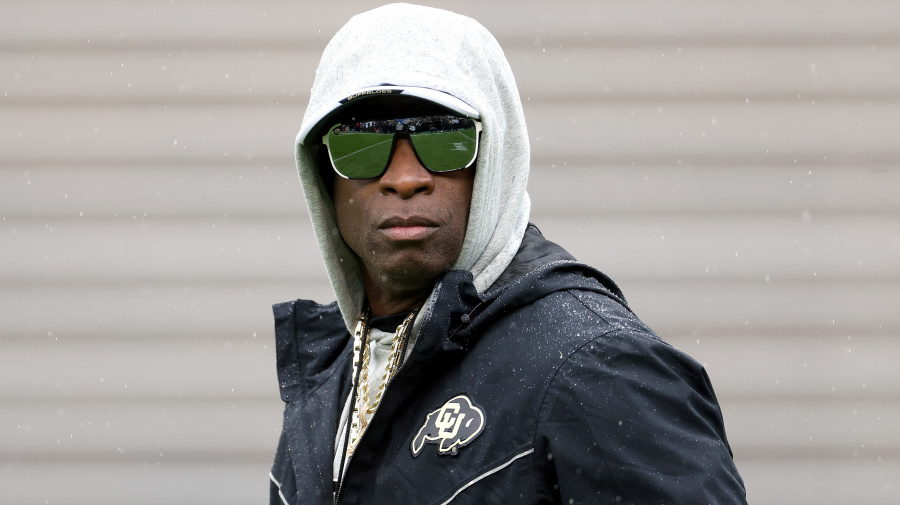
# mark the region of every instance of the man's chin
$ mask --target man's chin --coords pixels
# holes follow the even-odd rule
[[[448,266],[431,261],[423,260],[418,254],[402,254],[399,258],[395,258],[388,264],[380,265],[377,271],[382,282],[389,283],[394,286],[415,289],[432,285],[437,277],[447,270]]]
[[[415,288],[433,285],[436,278],[446,269],[408,268],[396,268],[382,271],[382,280],[398,287]]]

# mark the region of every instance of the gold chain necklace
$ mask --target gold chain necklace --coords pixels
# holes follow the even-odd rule
[[[366,310],[359,318],[354,333],[353,362],[353,384],[358,393],[351,418],[352,425],[348,447],[348,456],[352,453],[369,423],[367,417],[373,415],[380,403],[387,384],[398,368],[402,358],[401,350],[405,334],[416,313],[412,311],[398,327],[392,338],[392,343],[386,366],[377,392],[373,402],[369,405],[369,371],[370,355],[368,338],[370,331],[368,324],[370,311]],[[359,384],[354,383],[359,370]],[[363,369],[358,369],[361,361]]]

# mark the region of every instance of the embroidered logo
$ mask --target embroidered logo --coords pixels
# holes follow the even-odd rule
[[[428,414],[424,424],[413,439],[410,447],[413,457],[418,456],[426,443],[438,445],[437,450],[439,455],[456,455],[459,449],[467,445],[480,435],[484,428],[485,420],[484,411],[476,406],[464,395],[458,395],[448,401],[438,409]]]

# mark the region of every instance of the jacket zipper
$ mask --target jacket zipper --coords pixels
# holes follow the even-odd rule
[[[362,365],[360,364],[356,379],[351,396],[350,412],[348,416],[345,432],[344,454],[342,456],[342,463],[339,469],[340,474],[336,491],[334,493],[334,505],[340,504],[344,489],[344,482],[355,453],[351,454],[349,458],[346,456],[349,439],[351,419],[353,406],[356,400],[358,386],[361,373]],[[397,371],[391,379],[390,377],[382,395],[382,402],[387,395],[392,383],[399,378],[404,369],[406,363],[405,356],[411,332],[413,331],[411,322],[409,327],[405,334],[401,348],[401,361]],[[357,441],[356,448],[360,445],[367,432],[364,432]],[[372,416],[373,421],[378,414],[381,404],[379,404]],[[368,338],[364,344],[368,346]]]
[[[345,426],[343,453],[341,457],[341,464],[339,467],[339,472],[337,489],[334,492],[334,504],[337,505],[343,486],[344,475],[346,474],[346,468],[353,457],[347,458],[347,451],[350,435],[350,424],[352,423],[353,407],[357,400],[357,393],[358,389],[357,385],[359,382],[362,368],[361,365],[357,371],[355,380],[353,381],[352,390],[350,398],[350,408]]]

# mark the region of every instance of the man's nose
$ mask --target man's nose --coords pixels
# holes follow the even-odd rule
[[[393,155],[387,169],[379,181],[379,186],[383,194],[396,194],[402,198],[410,198],[419,193],[428,194],[434,190],[434,176],[420,163],[413,150],[412,145],[408,139],[398,139]]]

